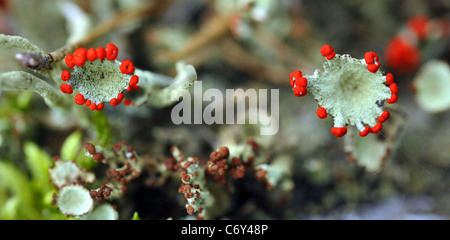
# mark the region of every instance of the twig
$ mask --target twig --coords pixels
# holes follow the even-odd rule
[[[221,39],[225,37],[230,33],[229,28],[229,16],[218,16],[213,17],[204,24],[201,29],[194,34],[182,49],[167,56],[162,58],[170,62],[175,62],[183,59],[197,52],[204,47],[216,42]]]
[[[255,28],[256,39],[263,39],[264,41],[259,42],[266,48],[271,49],[274,54],[282,61],[285,66],[297,68],[298,66],[302,66],[302,69],[307,69],[309,70],[314,69],[309,60],[308,60],[300,53],[285,43],[268,31],[264,27],[258,26],[260,27]]]
[[[34,60],[44,62],[36,65],[35,66],[23,65],[32,69],[38,70],[48,68],[52,63],[57,62],[61,60],[68,54],[72,52],[81,46],[85,46],[99,38],[109,32],[122,26],[127,23],[135,21],[141,21],[144,19],[154,15],[156,13],[160,12],[172,2],[161,0],[149,4],[125,11],[117,12],[113,17],[94,28],[86,37],[75,43],[64,46],[50,53],[44,54]],[[21,58],[25,58],[34,57],[30,53],[20,55]]]
[[[267,80],[273,83],[278,84],[284,84],[286,81],[286,74],[290,71],[281,65],[277,65],[273,64],[269,65],[255,57],[252,53],[247,51],[231,39],[224,39],[221,45],[223,50],[221,53],[222,58],[230,64],[239,69],[247,73],[256,79],[261,80]]]
[[[221,47],[220,57],[238,69],[243,71],[260,80],[267,80],[273,83],[280,84],[285,83],[284,76],[291,71],[285,66],[289,61],[293,66],[300,62],[304,64],[308,62],[303,59],[294,61],[294,55],[293,50],[282,44],[280,40],[261,30],[257,31],[258,37],[263,37],[268,40],[267,45],[271,48],[276,48],[276,54],[285,65],[277,64],[268,64],[254,57],[254,54],[243,48],[235,41],[230,38],[231,34],[230,27],[229,15],[225,16],[216,15],[204,24],[188,41],[180,50],[162,57],[160,61],[166,61],[173,62],[190,57],[194,58],[195,66],[204,62],[206,58],[210,58],[211,54],[201,54],[204,50]],[[215,52],[206,51],[210,53],[215,54]]]

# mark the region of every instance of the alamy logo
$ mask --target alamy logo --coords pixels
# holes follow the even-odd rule
[[[172,122],[177,125],[182,124],[245,124],[248,118],[248,124],[258,124],[260,127],[260,135],[274,135],[278,132],[279,126],[279,89],[271,89],[270,94],[270,116],[268,113],[268,89],[262,89],[257,90],[253,89],[226,89],[225,94],[218,89],[211,88],[203,92],[202,81],[195,81],[193,89],[193,98],[188,90],[184,90],[174,93],[171,97],[173,101],[177,101],[182,97],[181,101],[173,107],[171,115]],[[204,101],[210,102],[204,109],[203,106]]]

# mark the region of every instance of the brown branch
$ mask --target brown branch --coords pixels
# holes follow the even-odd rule
[[[61,60],[68,54],[72,52],[81,46],[85,46],[99,38],[104,35],[116,29],[132,22],[139,22],[156,14],[163,11],[166,7],[170,5],[171,1],[169,0],[159,0],[161,1],[152,2],[149,4],[132,9],[118,12],[108,20],[98,25],[85,37],[79,41],[75,43],[64,46],[50,53],[44,54],[46,55],[39,58],[42,59],[46,59],[45,63],[39,65],[32,69],[40,70],[41,69],[48,68],[52,63],[57,62]]]
[[[197,66],[202,64],[214,55],[220,55],[220,57],[236,68],[247,73],[253,77],[260,80],[267,81],[277,84],[285,84],[285,79],[294,68],[298,65],[309,67],[308,61],[302,57],[297,56],[296,51],[285,44],[280,40],[262,28],[257,28],[255,33],[257,39],[264,39],[263,46],[272,50],[278,60],[276,64],[267,63],[255,57],[253,53],[245,49],[237,42],[231,39],[230,22],[230,18],[232,15],[224,16],[217,15],[212,17],[196,32],[180,50],[158,57],[158,60],[162,62],[175,62],[182,59],[190,58],[190,64]]]
[[[257,39],[261,39],[260,43],[268,49],[270,49],[283,64],[290,68],[295,69],[300,66],[305,70],[310,70],[314,69],[309,60],[303,55],[298,51],[279,39],[278,37],[267,31],[267,29],[261,27],[257,27],[255,33]]]
[[[194,54],[199,51],[203,48],[217,42],[225,37],[230,33],[229,28],[229,16],[224,16],[216,15],[210,19],[203,25],[201,29],[194,34],[188,41],[183,48],[176,52],[172,53],[165,57],[161,57],[162,61],[176,62],[177,61],[185,58]]]
[[[258,80],[267,80],[270,82],[277,84],[285,84],[289,76],[289,70],[285,67],[281,65],[277,64],[268,64],[262,61],[256,57],[250,52],[241,47],[241,46],[231,39],[224,39],[221,46],[223,51],[221,53],[221,57],[231,65],[240,70],[247,73],[253,77]]]
[[[295,51],[284,44],[281,41],[264,30],[258,29],[257,34],[257,39],[262,38],[266,40],[265,47],[273,49],[276,56],[282,63],[270,64],[259,59],[251,52],[245,49],[231,38],[230,23],[229,18],[233,15],[223,16],[217,15],[212,17],[196,32],[180,50],[166,55],[158,57],[159,61],[164,62],[175,62],[182,59],[190,58],[190,64],[197,66],[202,64],[214,55],[220,55],[220,57],[236,68],[260,80],[267,81],[277,84],[285,84],[285,75],[289,73],[293,69],[289,69],[288,65],[294,66],[300,63],[305,66],[307,61],[302,58],[295,58]]]

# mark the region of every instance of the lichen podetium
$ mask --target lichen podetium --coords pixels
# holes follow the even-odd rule
[[[322,119],[330,115],[334,118],[334,125],[331,129],[332,134],[338,137],[344,136],[347,132],[347,125],[355,126],[359,131],[360,136],[364,137],[369,133],[377,133],[382,129],[382,125],[389,117],[389,111],[382,111],[385,100],[390,104],[397,102],[398,85],[394,82],[394,76],[390,73],[383,75],[379,70],[380,65],[378,55],[374,52],[366,52],[363,60],[356,59],[347,54],[340,55],[335,53],[334,49],[328,45],[324,45],[321,49],[321,54],[327,59],[323,65],[323,70],[317,70],[311,75],[307,75],[303,76],[301,71],[295,71],[290,74],[290,83],[293,89],[294,94],[299,97],[304,96],[309,92],[314,96],[319,105],[317,112],[318,117]]]
[[[121,103],[124,98],[124,92],[138,89],[139,76],[134,75],[135,68],[133,64],[129,59],[122,62],[117,61],[118,49],[114,44],[108,43],[105,47],[91,48],[87,50],[84,48],[79,48],[72,54],[66,55],[65,60],[66,65],[74,71],[70,72],[69,70],[63,70],[61,74],[61,79],[66,82],[59,87],[63,93],[72,94],[75,87],[79,92],[74,99],[75,103],[88,106],[92,110],[102,110],[104,106],[103,102],[110,102],[111,106],[116,106]]]

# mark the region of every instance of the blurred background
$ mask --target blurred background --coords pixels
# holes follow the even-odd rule
[[[178,193],[179,180],[159,172],[158,168],[170,154],[170,146],[177,145],[185,154],[197,156],[203,164],[207,161],[211,152],[222,146],[254,140],[259,144],[261,157],[269,164],[283,158],[286,164],[289,187],[277,186],[271,190],[249,172],[244,178],[231,181],[225,186],[215,187],[221,197],[217,219],[448,219],[450,215],[450,59],[450,2],[442,0],[391,1],[385,0],[370,1],[242,0],[171,0],[163,1],[126,0],[58,0],[0,0],[0,33],[21,36],[48,52],[91,36],[93,31],[105,30],[85,47],[103,46],[110,41],[120,48],[118,59],[131,59],[138,68],[173,77],[175,61],[182,60],[194,66],[204,91],[208,89],[280,89],[279,130],[275,136],[260,136],[258,127],[250,124],[222,125],[216,124],[176,125],[171,122],[172,107],[158,109],[151,106],[104,108],[116,142],[123,140],[132,145],[145,161],[141,176],[131,182],[124,197],[115,203],[120,219],[130,219],[136,211],[142,219],[183,219],[187,216],[182,195]],[[5,91],[0,88],[0,161],[4,163],[0,169],[0,219],[44,219],[59,218],[56,207],[49,204],[53,191],[30,184],[28,191],[22,187],[32,179],[33,167],[29,159],[58,156],[65,140],[75,132],[82,133],[82,143],[95,138],[90,111],[82,118],[75,112],[68,114],[49,108],[38,94],[25,91]],[[329,132],[334,123],[330,117],[322,120],[316,117],[317,103],[310,94],[302,98],[295,97],[289,84],[289,74],[296,69],[310,75],[325,62],[319,51],[323,44],[329,44],[339,53],[362,59],[366,51],[374,51],[380,55],[381,71],[393,73],[400,90],[398,103],[386,107],[392,114],[380,134],[361,138],[353,131],[342,138],[336,138]],[[13,57],[21,50],[0,48],[0,74],[12,71],[28,71]],[[18,209],[25,206],[29,214]]]

